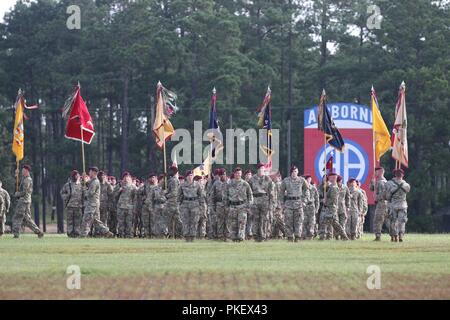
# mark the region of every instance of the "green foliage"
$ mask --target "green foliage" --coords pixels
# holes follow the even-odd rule
[[[317,104],[322,87],[326,87],[330,101],[358,101],[368,105],[372,83],[377,91],[382,112],[388,127],[392,126],[395,103],[400,82],[406,81],[409,130],[410,166],[407,177],[413,188],[410,197],[411,222],[449,205],[450,194],[447,161],[450,157],[449,139],[450,119],[449,83],[450,57],[449,5],[444,2],[398,0],[394,1],[350,1],[324,0],[309,2],[290,0],[275,1],[181,0],[145,0],[132,2],[123,0],[40,0],[35,2],[19,1],[0,26],[0,132],[3,138],[0,145],[0,175],[10,191],[14,187],[14,164],[10,149],[13,113],[12,105],[19,87],[24,88],[29,104],[40,103],[40,111],[26,111],[30,119],[25,123],[26,145],[26,162],[32,163],[38,200],[42,203],[40,192],[45,188],[48,205],[57,206],[57,192],[71,168],[81,169],[80,144],[63,138],[65,126],[59,111],[77,81],[81,82],[83,95],[94,118],[97,136],[87,150],[88,165],[95,164],[115,175],[126,169],[138,175],[162,170],[163,155],[155,148],[151,127],[156,83],[160,80],[179,95],[180,112],[172,119],[176,128],[193,128],[193,120],[201,120],[206,124],[211,91],[214,86],[218,89],[218,109],[222,128],[229,128],[232,114],[233,127],[247,129],[256,126],[255,111],[262,101],[268,84],[272,86],[274,127],[281,129],[280,163],[285,174],[288,166],[287,119],[292,121],[292,162],[303,167],[303,109]],[[367,30],[367,6],[374,3],[379,5],[383,18],[380,29]],[[81,30],[66,29],[67,7],[75,4],[81,7]],[[393,162],[387,154],[381,161],[389,170]]]

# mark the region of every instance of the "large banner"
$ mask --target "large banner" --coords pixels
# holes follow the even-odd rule
[[[371,109],[367,106],[350,103],[329,103],[327,106],[333,119],[345,142],[345,147],[342,153],[335,150],[327,144],[326,151],[327,157],[325,161],[324,144],[325,146],[324,134],[317,129],[317,107],[305,110],[304,117],[304,170],[305,174],[311,174],[315,182],[320,182],[324,173],[325,162],[333,155],[333,167],[335,172],[342,176],[345,184],[351,178],[355,178],[360,181],[369,198],[369,204],[374,204],[373,194],[368,187],[373,176],[373,163],[374,159],[373,150],[372,115]]]

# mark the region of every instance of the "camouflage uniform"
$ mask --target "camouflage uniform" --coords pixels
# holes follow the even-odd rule
[[[321,223],[322,225],[321,217],[321,213],[323,209],[324,189],[324,182],[322,181],[318,186],[316,189],[317,189],[319,196],[319,206],[320,207],[316,208],[316,220],[315,233],[314,231],[315,236],[319,236],[319,231]],[[326,233],[329,234],[329,232],[326,228]]]
[[[81,230],[81,236],[85,238],[88,234],[92,226],[98,231],[100,235],[106,235],[109,233],[109,229],[100,221],[100,183],[97,177],[95,177],[88,182],[86,186],[85,197],[86,197],[85,204],[84,214],[82,219]]]
[[[113,192],[109,195],[108,200],[108,209],[109,211],[107,225],[110,231],[116,236],[118,232],[117,227],[117,196],[114,192],[116,186],[113,187]]]
[[[117,206],[118,228],[118,236],[121,237],[132,238],[133,219],[133,215],[134,201],[136,193],[136,187],[133,183],[124,184],[122,183],[117,186],[115,191],[117,195],[118,201]]]
[[[349,199],[348,214],[348,226],[347,233],[350,235],[351,239],[355,239],[358,229],[357,231],[358,226],[359,216],[363,209],[363,195],[359,188],[350,187],[349,191],[349,195],[350,195]]]
[[[358,223],[357,236],[358,238],[362,236],[364,227],[365,219],[366,216],[368,211],[368,198],[366,192],[361,187],[360,190],[362,194],[363,203],[363,207],[361,212],[359,216]]]
[[[305,199],[306,201],[304,209],[304,216],[302,236],[303,239],[307,239],[309,240],[313,238],[315,232],[316,222],[316,212],[318,211],[319,203],[319,194],[316,188],[313,184],[309,184],[305,190]]]
[[[153,205],[153,200],[152,195],[153,189],[157,187],[157,185],[152,185],[145,181],[144,185],[139,188],[137,192],[137,198],[141,198],[143,202],[141,218],[142,220],[142,236],[147,238],[151,238],[152,236],[156,236],[155,229],[155,217]]]
[[[342,184],[342,185],[337,187],[339,187],[338,208],[338,215],[339,223],[345,231],[348,214],[348,208],[350,200],[350,195],[348,187],[346,185]]]
[[[193,240],[197,236],[197,232],[200,216],[205,205],[205,196],[202,187],[199,182],[195,181],[189,182],[187,180],[180,185],[179,198],[181,217],[182,215],[183,234],[186,240]]]
[[[408,220],[407,217],[407,209],[408,207],[406,199],[407,195],[410,191],[410,185],[402,179],[398,178],[394,178],[387,182],[385,192],[385,197],[388,201],[388,205],[390,212],[391,227],[392,229],[391,234],[395,237],[399,236],[401,240],[405,232],[405,227]]]
[[[285,233],[285,227],[284,218],[281,201],[281,181],[279,181],[274,183],[274,207],[272,227],[272,237],[277,238],[278,238],[282,237]]]
[[[224,205],[223,200],[223,193],[226,187],[227,183],[223,182],[219,179],[215,179],[209,192],[208,197],[208,202],[210,210],[210,216],[211,238],[219,238],[225,240],[229,232],[227,224],[227,211]]]
[[[207,198],[206,194],[204,190],[205,189],[204,185],[198,182],[202,190],[202,193],[203,201],[199,208],[200,212],[198,225],[197,232],[197,237],[201,239],[205,239],[207,231],[208,213]]]
[[[249,184],[252,189],[253,197],[253,203],[250,208],[252,212],[253,220],[253,234],[256,241],[262,241],[266,239],[267,223],[270,217],[269,214],[270,210],[272,210],[273,200],[273,184],[272,180],[269,176],[265,175],[260,176],[256,174],[249,180]]]
[[[166,227],[170,235],[175,235],[175,237],[181,237],[182,233],[182,223],[180,217],[179,205],[178,201],[179,193],[180,183],[177,177],[173,176],[168,178],[167,184],[167,188],[165,196],[167,200],[165,207],[165,211]]]
[[[67,235],[70,237],[77,237],[81,235],[81,223],[83,215],[82,210],[82,204],[83,188],[80,182],[77,183],[70,180],[63,187],[60,193],[65,205],[66,214],[67,218]]]
[[[0,236],[4,234],[5,232],[6,215],[10,209],[11,201],[9,193],[4,189],[0,186],[0,196],[2,204],[0,204]]]
[[[109,200],[113,192],[113,188],[109,182],[107,181],[102,181],[104,182],[100,182],[100,220],[104,225],[108,225],[109,211]],[[99,234],[98,230],[95,230],[95,234]]]
[[[286,233],[288,240],[292,240],[295,236],[296,241],[301,238],[303,221],[304,217],[303,209],[305,198],[305,193],[308,187],[306,180],[302,177],[298,177],[295,179],[291,177],[286,177],[281,184],[281,200],[284,207],[284,213]]]
[[[375,192],[374,193],[376,206],[375,210],[374,219],[374,232],[377,238],[380,238],[382,231],[382,227],[385,222],[388,226],[388,217],[387,202],[384,197],[385,195],[385,190],[387,181],[384,177],[381,179],[376,181],[375,184],[371,180],[370,186],[370,190]]]
[[[343,228],[339,223],[338,216],[338,207],[339,187],[335,184],[328,184],[327,189],[325,200],[321,214],[320,218],[322,222],[320,228],[319,234],[322,241],[324,239],[327,228],[333,227],[334,231],[343,239],[347,240],[348,238]]]
[[[152,208],[153,224],[152,223],[153,228],[152,232],[154,236],[159,237],[168,236],[168,231],[166,223],[166,220],[164,216],[164,212],[165,204],[167,200],[164,194],[164,190],[160,185],[156,185],[151,189],[150,200],[152,204]]]
[[[236,241],[241,241],[245,239],[246,231],[247,214],[250,206],[253,202],[253,194],[250,185],[244,179],[232,179],[225,187],[223,195],[223,200],[225,207],[228,211],[227,225],[230,233],[226,237]]]
[[[38,226],[35,224],[31,217],[31,206],[33,187],[33,183],[32,179],[29,175],[28,177],[23,177],[20,184],[19,191],[15,193],[15,197],[18,198],[15,213],[12,220],[12,231],[15,237],[19,236],[21,229],[23,223],[27,227],[31,229],[35,234],[42,235],[42,233]]]
[[[143,234],[143,223],[142,219],[143,205],[143,194],[136,191],[139,189],[135,186],[135,195],[133,201],[132,223],[133,234],[135,237],[142,236]]]

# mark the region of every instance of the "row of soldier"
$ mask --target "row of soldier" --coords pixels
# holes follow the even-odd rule
[[[334,173],[328,174],[317,188],[309,175],[299,176],[298,167],[292,166],[289,177],[282,180],[279,174],[267,176],[263,165],[258,163],[256,175],[246,171],[244,178],[241,168],[236,168],[229,177],[224,169],[215,170],[213,179],[209,180],[205,177],[194,176],[192,171],[187,171],[184,177],[178,175],[178,167],[169,167],[167,178],[163,175],[150,174],[147,181],[141,182],[125,171],[120,182],[94,167],[89,169],[89,175],[81,175],[75,170],[60,192],[64,201],[67,220],[67,232],[70,237],[103,236],[109,237],[184,238],[188,241],[205,238],[226,241],[230,239],[237,242],[253,238],[257,241],[285,238],[290,241],[309,240],[317,237],[322,240],[335,238],[345,240],[358,238],[362,235],[364,222],[368,209],[367,196],[356,179],[350,179],[346,185],[342,183],[342,178]],[[403,178],[403,170],[395,170],[393,180],[386,182],[383,168],[377,168],[371,187],[375,194],[376,202],[374,225],[376,240],[380,240],[382,227],[385,223],[393,241],[402,241],[407,219],[406,195],[410,188]],[[30,218],[32,180],[29,176],[30,166],[25,166],[22,171],[22,180],[19,190],[15,195],[19,201],[13,220],[13,234],[18,238],[21,224],[25,224],[40,236],[44,235]],[[0,185],[0,208],[5,213],[9,208],[9,200],[7,205]]]

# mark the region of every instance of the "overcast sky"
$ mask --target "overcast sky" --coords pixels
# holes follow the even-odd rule
[[[3,21],[4,16],[7,11],[11,11],[9,9],[13,7],[16,2],[16,0],[0,0],[0,21]]]

